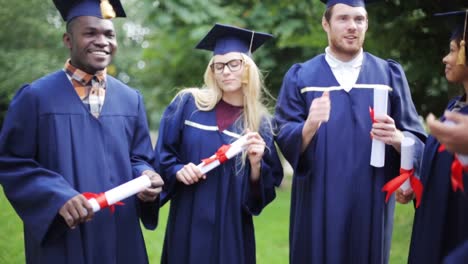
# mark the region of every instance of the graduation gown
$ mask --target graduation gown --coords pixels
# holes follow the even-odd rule
[[[283,176],[283,171],[271,135],[260,132],[266,143],[265,153],[261,162],[261,176],[255,192],[250,183],[250,166],[247,159],[243,168],[240,154],[207,173],[206,179],[188,186],[176,180],[176,174],[184,165],[190,163],[199,164],[202,159],[210,157],[224,144],[230,144],[240,136],[241,132],[234,124],[223,131],[218,130],[215,111],[199,111],[191,94],[187,94],[175,99],[167,108],[161,121],[156,150],[159,154],[158,165],[165,182],[162,199],[171,201],[161,263],[178,264],[218,263],[229,264],[256,263],[254,229],[252,216],[260,213],[263,208],[275,198],[275,187],[279,186]]]
[[[107,209],[97,213],[91,221],[80,225],[73,230],[69,229],[58,212],[65,202],[79,193],[88,192],[101,193],[135,178],[147,169],[152,169],[153,154],[142,97],[139,93],[110,76],[107,77],[106,97],[102,112],[97,120],[82,102],[64,71],[57,71],[21,88],[12,101],[0,135],[0,174],[5,194],[24,223],[24,231],[26,262],[31,264],[40,263],[100,263],[148,263],[146,251],[139,221],[139,216],[147,228],[156,228],[159,204],[155,203],[142,203],[134,196],[124,200],[125,205],[117,207],[113,215]]]
[[[451,185],[451,167],[453,160],[453,154],[446,151],[438,152],[440,144],[435,137],[429,136],[425,148],[421,170],[421,178],[424,188],[421,204],[416,210],[413,227],[408,263],[423,263],[427,264],[436,263],[442,263],[444,257],[449,256],[444,263],[468,263],[468,244],[462,245],[468,241],[468,193],[467,189],[468,175],[464,173],[465,192],[458,190],[454,192]],[[464,106],[460,111],[461,113],[468,114],[468,107]],[[456,101],[456,99],[449,103],[448,110],[452,109]]]
[[[373,90],[352,88],[349,92],[339,90],[330,92],[331,108],[329,121],[322,124],[303,153],[301,155],[302,131],[312,100],[321,96],[322,92],[300,90],[305,87],[321,87],[340,86],[322,54],[304,63],[293,65],[285,76],[277,103],[275,117],[279,130],[277,136],[277,143],[294,170],[291,199],[290,228],[290,263],[350,263],[369,264],[387,263],[391,238],[393,220],[394,198],[387,205],[384,200],[385,194],[381,190],[386,181],[399,174],[399,154],[390,146],[386,146],[385,168],[375,168],[370,165],[371,139],[369,135],[372,125],[368,108],[373,106]],[[425,137],[412,101],[405,75],[400,65],[393,61],[385,61],[365,52],[357,84],[384,84],[394,88],[389,94],[388,113],[395,121],[396,127],[408,136],[415,137],[418,146],[423,145],[419,139]]]

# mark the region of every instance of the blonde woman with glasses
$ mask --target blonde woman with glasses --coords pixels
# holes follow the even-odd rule
[[[156,148],[159,158],[156,165],[165,181],[165,186],[162,197],[164,201],[171,200],[170,210],[161,263],[256,263],[254,229],[252,216],[260,213],[265,206],[275,198],[275,187],[279,186],[283,176],[283,170],[273,142],[273,131],[268,112],[262,101],[265,92],[260,72],[250,54],[272,36],[271,35],[226,25],[216,24],[196,47],[214,52],[204,76],[205,85],[201,88],[187,88],[178,93],[163,115]],[[209,157],[222,146],[231,143],[243,135],[247,137],[243,153],[225,161],[219,166],[204,175],[196,165],[203,159]]]

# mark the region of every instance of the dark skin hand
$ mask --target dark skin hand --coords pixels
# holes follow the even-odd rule
[[[79,224],[90,221],[94,215],[93,209],[88,201],[82,194],[78,194],[66,202],[59,211],[59,215],[62,216],[66,223],[71,229],[75,229]],[[146,202],[151,202],[155,201],[159,194],[162,190],[164,183],[160,175],[153,171],[147,170],[142,173],[150,177],[151,185],[152,186],[137,194],[137,196],[141,201]]]
[[[446,111],[444,115],[448,121],[454,122],[451,124],[445,124],[436,119],[431,113],[426,119],[431,134],[442,144],[444,144],[447,150],[453,152],[463,154],[468,154],[468,116],[458,113]]]
[[[66,202],[59,211],[59,215],[61,215],[65,221],[68,226],[72,229],[76,228],[77,225],[91,220],[93,218],[94,214],[93,210],[90,204],[86,198],[82,194],[78,194]]]
[[[151,186],[143,191],[137,194],[137,196],[141,201],[146,202],[154,202],[157,198],[160,193],[161,193],[164,183],[161,177],[158,173],[155,172],[150,170],[147,170],[142,173],[149,177],[151,182]]]

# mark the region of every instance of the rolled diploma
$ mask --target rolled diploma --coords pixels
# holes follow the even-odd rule
[[[412,170],[413,168],[414,145],[415,143],[414,139],[408,137],[404,137],[402,141],[401,146],[401,168],[407,170]],[[401,190],[405,191],[411,188],[410,179],[408,178],[400,187]]]
[[[457,153],[457,157],[460,162],[463,166],[467,166],[468,164],[468,155],[464,155],[460,154]],[[455,125],[454,121],[446,120],[445,119],[444,124],[451,125]]]
[[[230,144],[230,147],[225,154],[228,159],[230,159],[239,153],[243,151],[245,142],[247,141],[247,136],[245,135]],[[201,170],[202,174],[205,174],[215,168],[221,164],[219,160],[214,160],[213,162],[206,164],[203,162],[197,165],[197,167]],[[211,158],[216,158],[216,154],[215,154],[210,157]]]
[[[388,89],[374,89],[374,117],[386,115],[387,113]],[[385,143],[379,140],[373,139],[372,144],[370,164],[375,167],[383,167],[385,162]]]
[[[147,175],[143,175],[139,177],[127,182],[112,189],[104,193],[105,197],[107,201],[108,205],[112,205],[127,198],[140,192],[151,186],[151,181]],[[88,200],[92,207],[94,212],[96,212],[102,209],[94,197]]]

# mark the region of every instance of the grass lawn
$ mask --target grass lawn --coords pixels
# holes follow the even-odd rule
[[[288,263],[288,238],[289,206],[290,188],[280,188],[277,193],[277,199],[264,210],[261,215],[255,218],[257,249],[257,264],[284,264]],[[0,187],[0,263],[11,264],[24,263],[22,224],[20,220],[3,194],[3,190]],[[391,256],[390,264],[399,264],[406,263],[413,216],[413,211],[412,206],[397,205],[395,219]],[[156,231],[144,231],[147,248],[151,264],[159,263],[160,253],[162,245],[168,210],[168,206],[161,208],[160,217],[160,224]]]

